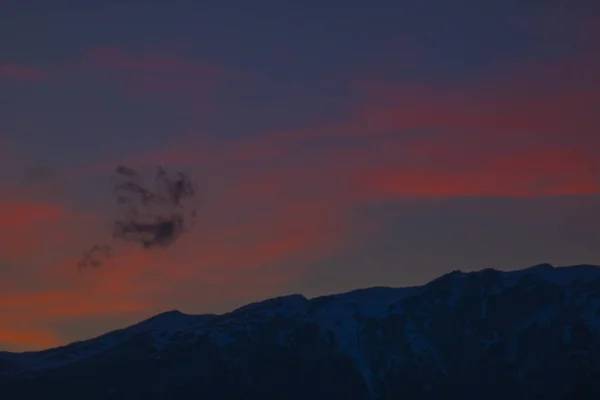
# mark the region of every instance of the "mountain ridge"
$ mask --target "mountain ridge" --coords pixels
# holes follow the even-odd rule
[[[482,396],[561,399],[584,385],[589,385],[589,376],[600,376],[600,267],[586,264],[562,267],[540,264],[523,270],[505,271],[487,269],[471,272],[452,271],[421,286],[399,288],[375,287],[310,298],[297,294],[277,297],[245,305],[227,313],[191,315],[175,310],[163,312],[126,328],[113,331],[92,339],[38,352],[0,353],[0,393],[13,390],[26,397],[32,382],[45,382],[57,395],[68,396],[86,388],[72,388],[73,376],[84,376],[91,388],[101,381],[119,382],[108,399],[147,391],[150,398],[164,398],[173,387],[184,387],[181,398],[202,392],[219,393],[220,398],[264,398],[294,398],[296,392],[319,399],[327,393],[358,399],[432,398],[456,398],[447,385],[476,383],[467,399]],[[168,374],[155,377],[162,384],[133,382],[122,382],[112,369],[133,369],[134,365],[151,375],[160,370]],[[289,387],[284,386],[273,392],[268,385],[278,379],[289,381]],[[182,376],[194,376],[191,380],[169,377],[176,372]],[[312,383],[300,385],[298,373]],[[195,380],[203,382],[202,389],[195,388]],[[275,366],[264,366],[265,359]]]

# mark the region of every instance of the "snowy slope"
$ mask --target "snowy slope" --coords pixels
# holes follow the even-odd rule
[[[195,393],[199,381],[208,392],[218,390],[223,398],[234,398],[242,393],[248,398],[291,398],[302,393],[317,398],[352,387],[345,398],[383,399],[402,398],[454,398],[460,394],[464,398],[527,398],[539,394],[561,398],[577,388],[589,376],[600,373],[600,266],[554,267],[544,264],[523,270],[503,272],[488,269],[471,273],[451,272],[421,287],[401,288],[373,288],[311,299],[296,294],[245,306],[227,314],[195,316],[174,311],[161,314],[128,328],[110,333],[95,339],[45,351],[18,354],[0,353],[0,390],[23,390],[27,381],[42,379],[51,383],[57,395],[67,395],[68,390],[85,390],[58,383],[65,376],[85,376],[91,387],[99,383],[89,374],[101,372],[102,382],[115,381],[110,398],[131,390],[132,382],[121,382],[114,371],[135,366],[148,375],[163,371],[155,381],[143,381],[157,394],[175,385]],[[303,373],[303,384],[286,395],[287,385],[271,393],[272,382],[286,381],[291,388]],[[227,389],[218,388],[217,382],[227,382]]]

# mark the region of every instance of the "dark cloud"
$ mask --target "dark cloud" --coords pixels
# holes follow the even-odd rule
[[[175,214],[168,217],[155,216],[152,221],[140,222],[134,218],[127,220],[116,221],[113,234],[113,238],[129,242],[141,243],[144,248],[150,248],[160,246],[165,247],[173,243],[184,231],[183,226],[184,221],[181,215]]]
[[[189,210],[185,203],[194,196],[195,192],[191,179],[185,174],[180,171],[170,175],[163,167],[158,167],[154,176],[153,188],[149,189],[140,173],[126,166],[118,166],[115,171],[114,193],[118,204],[122,207],[123,214],[114,221],[112,236],[113,240],[128,244],[137,244],[146,249],[169,246],[191,227],[196,214],[195,210]],[[81,267],[91,266],[98,267],[102,265],[102,261],[112,256],[114,252],[113,247],[108,245],[96,245],[84,253],[78,264]]]

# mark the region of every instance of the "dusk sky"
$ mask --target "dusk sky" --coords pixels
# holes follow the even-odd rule
[[[309,297],[366,287],[419,285],[451,270],[518,269],[546,262],[556,265],[600,264],[600,4],[591,0],[462,0],[253,2],[249,1],[5,1],[0,6],[0,350],[41,349],[95,336],[174,308],[187,313],[221,313],[253,301],[297,292]],[[110,177],[120,163],[146,172],[159,165],[188,172],[198,187],[196,224],[170,247],[153,249],[123,244],[101,268],[80,270],[75,266],[82,251],[97,243],[110,243],[110,226],[116,213]]]

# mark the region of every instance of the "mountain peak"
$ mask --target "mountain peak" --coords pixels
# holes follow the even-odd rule
[[[3,398],[81,398],[112,388],[111,398],[125,399],[160,393],[157,398],[195,398],[328,399],[333,392],[337,397],[360,400],[408,398],[465,399],[496,399],[517,398],[528,390],[533,392],[527,398],[562,399],[592,377],[600,375],[600,267],[588,265],[565,267],[540,264],[526,269],[504,272],[492,269],[470,272],[452,271],[422,286],[403,288],[376,287],[309,299],[299,294],[279,297],[247,305],[222,315],[189,315],[176,310],[164,312],[133,326],[89,340],[50,350],[20,354],[0,353],[0,392]],[[273,382],[288,382],[273,390]],[[79,386],[71,383],[84,380],[87,384]],[[532,381],[541,382],[535,388],[527,383]]]
[[[189,320],[194,319],[195,315],[186,314],[178,310],[170,310],[158,314],[151,317],[139,323],[138,325],[143,326],[161,326],[176,325]]]
[[[297,294],[292,294],[273,298],[249,304],[238,308],[227,314],[232,315],[241,315],[261,313],[292,314],[302,313],[306,311],[308,300],[303,295]]]
[[[525,269],[527,271],[541,271],[550,270],[555,268],[552,264],[548,263],[541,263]]]

